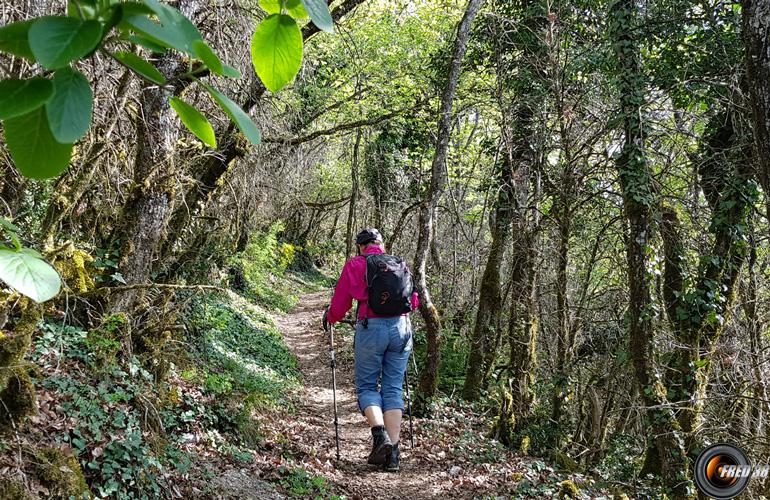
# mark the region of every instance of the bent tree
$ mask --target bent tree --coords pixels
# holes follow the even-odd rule
[[[446,162],[452,128],[452,108],[461,71],[461,67],[469,39],[471,26],[481,6],[482,0],[470,0],[456,32],[446,83],[441,98],[436,145],[431,170],[431,179],[429,187],[420,204],[417,247],[414,261],[416,288],[420,298],[420,312],[425,322],[428,346],[428,361],[420,377],[419,388],[423,401],[429,401],[435,394],[438,383],[438,372],[441,359],[441,319],[432,301],[427,285],[427,262],[434,232],[433,228],[436,209],[446,184]]]

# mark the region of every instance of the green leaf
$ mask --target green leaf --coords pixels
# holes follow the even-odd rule
[[[252,144],[257,145],[261,140],[261,134],[255,123],[251,119],[239,106],[225,95],[216,89],[208,85],[203,84],[212,97],[231,119],[238,127],[241,131]]]
[[[12,54],[26,59],[31,62],[35,62],[35,57],[30,48],[28,34],[34,20],[27,20],[6,25],[0,28],[0,51]]]
[[[84,22],[80,20],[61,16],[48,16],[37,19],[29,30],[29,41],[32,52],[41,65],[48,69],[58,69],[67,65],[71,62],[81,58],[91,52],[101,40],[102,32],[102,27],[99,22],[90,20]]]
[[[58,294],[61,288],[61,281],[59,275],[53,267],[40,257],[39,253],[29,249],[23,249],[19,251],[13,251],[9,249],[0,249],[0,279],[20,293],[39,303],[45,302]]]
[[[69,17],[80,19],[82,10],[83,16],[88,19],[93,19],[96,15],[97,8],[96,6],[96,2],[92,0],[68,0],[67,13]]]
[[[157,84],[161,85],[166,83],[166,79],[154,65],[131,52],[120,51],[113,54],[114,57],[122,64],[143,77]]]
[[[55,92],[53,98],[45,105],[50,129],[56,141],[63,144],[75,142],[85,135],[90,127],[93,108],[93,94],[88,80],[83,74],[71,68],[67,67],[56,71],[53,81]]]
[[[305,19],[309,17],[308,13],[303,6],[301,0],[287,0],[285,4],[286,12],[292,17],[296,19]],[[278,14],[282,13],[282,0],[259,0],[259,4],[262,9],[271,14]]]
[[[322,30],[329,32],[333,32],[334,24],[326,0],[302,0],[302,3],[309,16],[315,25]]]
[[[166,51],[166,47],[138,35],[129,35],[126,39],[131,42],[135,44],[145,48],[152,52],[157,53],[162,53]]]
[[[264,10],[270,14],[280,14],[282,7],[282,0],[259,0],[259,6]]]
[[[252,39],[251,49],[252,61],[257,74],[270,91],[276,92],[282,88],[296,76],[301,66],[303,49],[303,41],[301,32],[295,20],[287,15],[273,14],[260,23]]]
[[[226,64],[224,64],[223,67],[223,76],[239,79],[242,75],[241,74],[238,70],[233,67]]]
[[[171,106],[177,114],[185,126],[197,137],[204,143],[212,148],[217,148],[216,139],[213,127],[207,118],[196,109],[184,101],[175,97],[171,97],[169,101]]]
[[[286,5],[286,10],[290,16],[296,19],[306,19],[310,17],[308,13],[302,4],[301,0],[287,0]]]
[[[51,81],[45,78],[37,78],[23,80],[12,79],[0,81],[0,120],[11,118],[25,114],[45,104],[53,95],[54,91],[54,87]]]
[[[210,47],[210,46],[200,39],[193,42],[193,47],[197,58],[203,61],[212,72],[219,75],[224,75],[224,68],[222,62],[216,54]]]
[[[73,144],[62,144],[56,141],[50,129],[45,109],[41,107],[27,114],[4,121],[6,143],[17,168],[26,177],[36,179],[55,177],[68,167]]]
[[[193,46],[194,40],[202,40],[201,34],[191,21],[175,8],[161,3],[156,0],[144,0],[144,4],[154,12],[160,24],[153,21],[144,15],[132,14],[125,17],[124,21],[135,30],[152,42],[187,53],[191,56],[196,56]]]

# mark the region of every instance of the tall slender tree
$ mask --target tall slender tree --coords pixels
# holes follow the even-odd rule
[[[414,261],[416,286],[420,299],[420,312],[426,324],[428,348],[428,362],[421,374],[419,386],[421,394],[425,401],[433,397],[438,386],[438,373],[441,360],[441,318],[432,300],[427,285],[427,265],[433,234],[435,212],[446,185],[446,163],[453,120],[453,105],[472,24],[481,7],[482,0],[470,0],[457,29],[446,81],[441,100],[435,151],[431,169],[431,183],[420,205],[417,248]]]

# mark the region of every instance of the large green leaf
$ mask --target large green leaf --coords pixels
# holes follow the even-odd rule
[[[166,83],[166,79],[162,73],[153,65],[132,52],[115,52],[113,55],[118,61],[127,67],[144,78],[154,83],[161,85]]]
[[[71,68],[67,67],[56,71],[53,79],[55,91],[53,98],[45,105],[50,128],[55,139],[61,143],[74,143],[86,134],[90,127],[93,108],[93,94],[88,80],[83,74]]]
[[[52,96],[54,92],[54,87],[51,81],[45,78],[38,77],[24,80],[12,79],[0,81],[0,120],[11,118],[25,114],[45,104]]]
[[[102,27],[99,22],[91,20],[87,21],[61,16],[46,16],[35,21],[29,30],[29,42],[32,52],[41,65],[48,69],[58,69],[67,65],[71,62],[81,58],[91,52],[101,40],[102,32]]]
[[[29,30],[33,23],[33,20],[27,20],[6,25],[0,28],[0,51],[12,54],[26,59],[35,63],[35,58],[30,47],[28,35]]]
[[[62,144],[56,141],[50,130],[46,112],[43,106],[27,114],[4,121],[6,143],[17,168],[26,177],[36,179],[55,177],[67,168],[71,156],[72,144]]]
[[[219,75],[224,75],[224,68],[223,64],[217,55],[210,47],[210,46],[200,39],[193,42],[193,47],[198,58],[203,61],[212,72]]]
[[[261,134],[255,123],[251,119],[239,106],[225,95],[216,89],[208,85],[203,84],[212,97],[232,120],[238,127],[245,136],[252,144],[257,145],[261,140]]]
[[[326,0],[301,0],[306,10],[314,24],[320,29],[328,32],[332,32],[334,27],[333,21]]]
[[[193,42],[202,39],[200,32],[181,12],[171,6],[152,0],[144,0],[144,4],[152,10],[160,23],[154,22],[144,15],[134,14],[124,16],[124,21],[133,29],[152,42],[187,53],[191,56],[196,57]]]
[[[208,146],[215,148],[217,147],[214,129],[208,119],[195,108],[179,98],[171,97],[169,101],[171,106],[175,111],[185,126],[197,137]]]
[[[268,89],[273,92],[277,92],[295,77],[301,67],[303,50],[303,41],[301,32],[295,20],[288,15],[272,14],[260,23],[252,39],[251,49],[252,61],[257,74]]]
[[[5,248],[0,248],[0,279],[20,293],[39,303],[47,301],[57,295],[61,288],[61,280],[55,269],[42,258],[39,253],[29,249],[23,249],[16,251]]]

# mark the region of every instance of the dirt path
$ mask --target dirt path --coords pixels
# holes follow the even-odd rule
[[[301,413],[298,417],[304,423],[297,432],[307,448],[308,455],[313,455],[323,463],[329,462],[334,465],[326,475],[343,487],[351,498],[432,498],[452,487],[451,478],[446,474],[447,464],[441,460],[427,461],[416,457],[420,454],[410,452],[408,426],[406,420],[402,432],[402,471],[398,474],[389,474],[365,463],[371,446],[371,434],[357,407],[353,381],[352,329],[344,324],[335,330],[337,361],[337,395],[341,445],[341,460],[336,464],[334,442],[332,388],[327,339],[319,325],[323,309],[329,303],[330,291],[305,295],[297,308],[277,321],[288,345],[298,359],[305,383]],[[419,425],[416,434],[418,445],[421,438]]]

